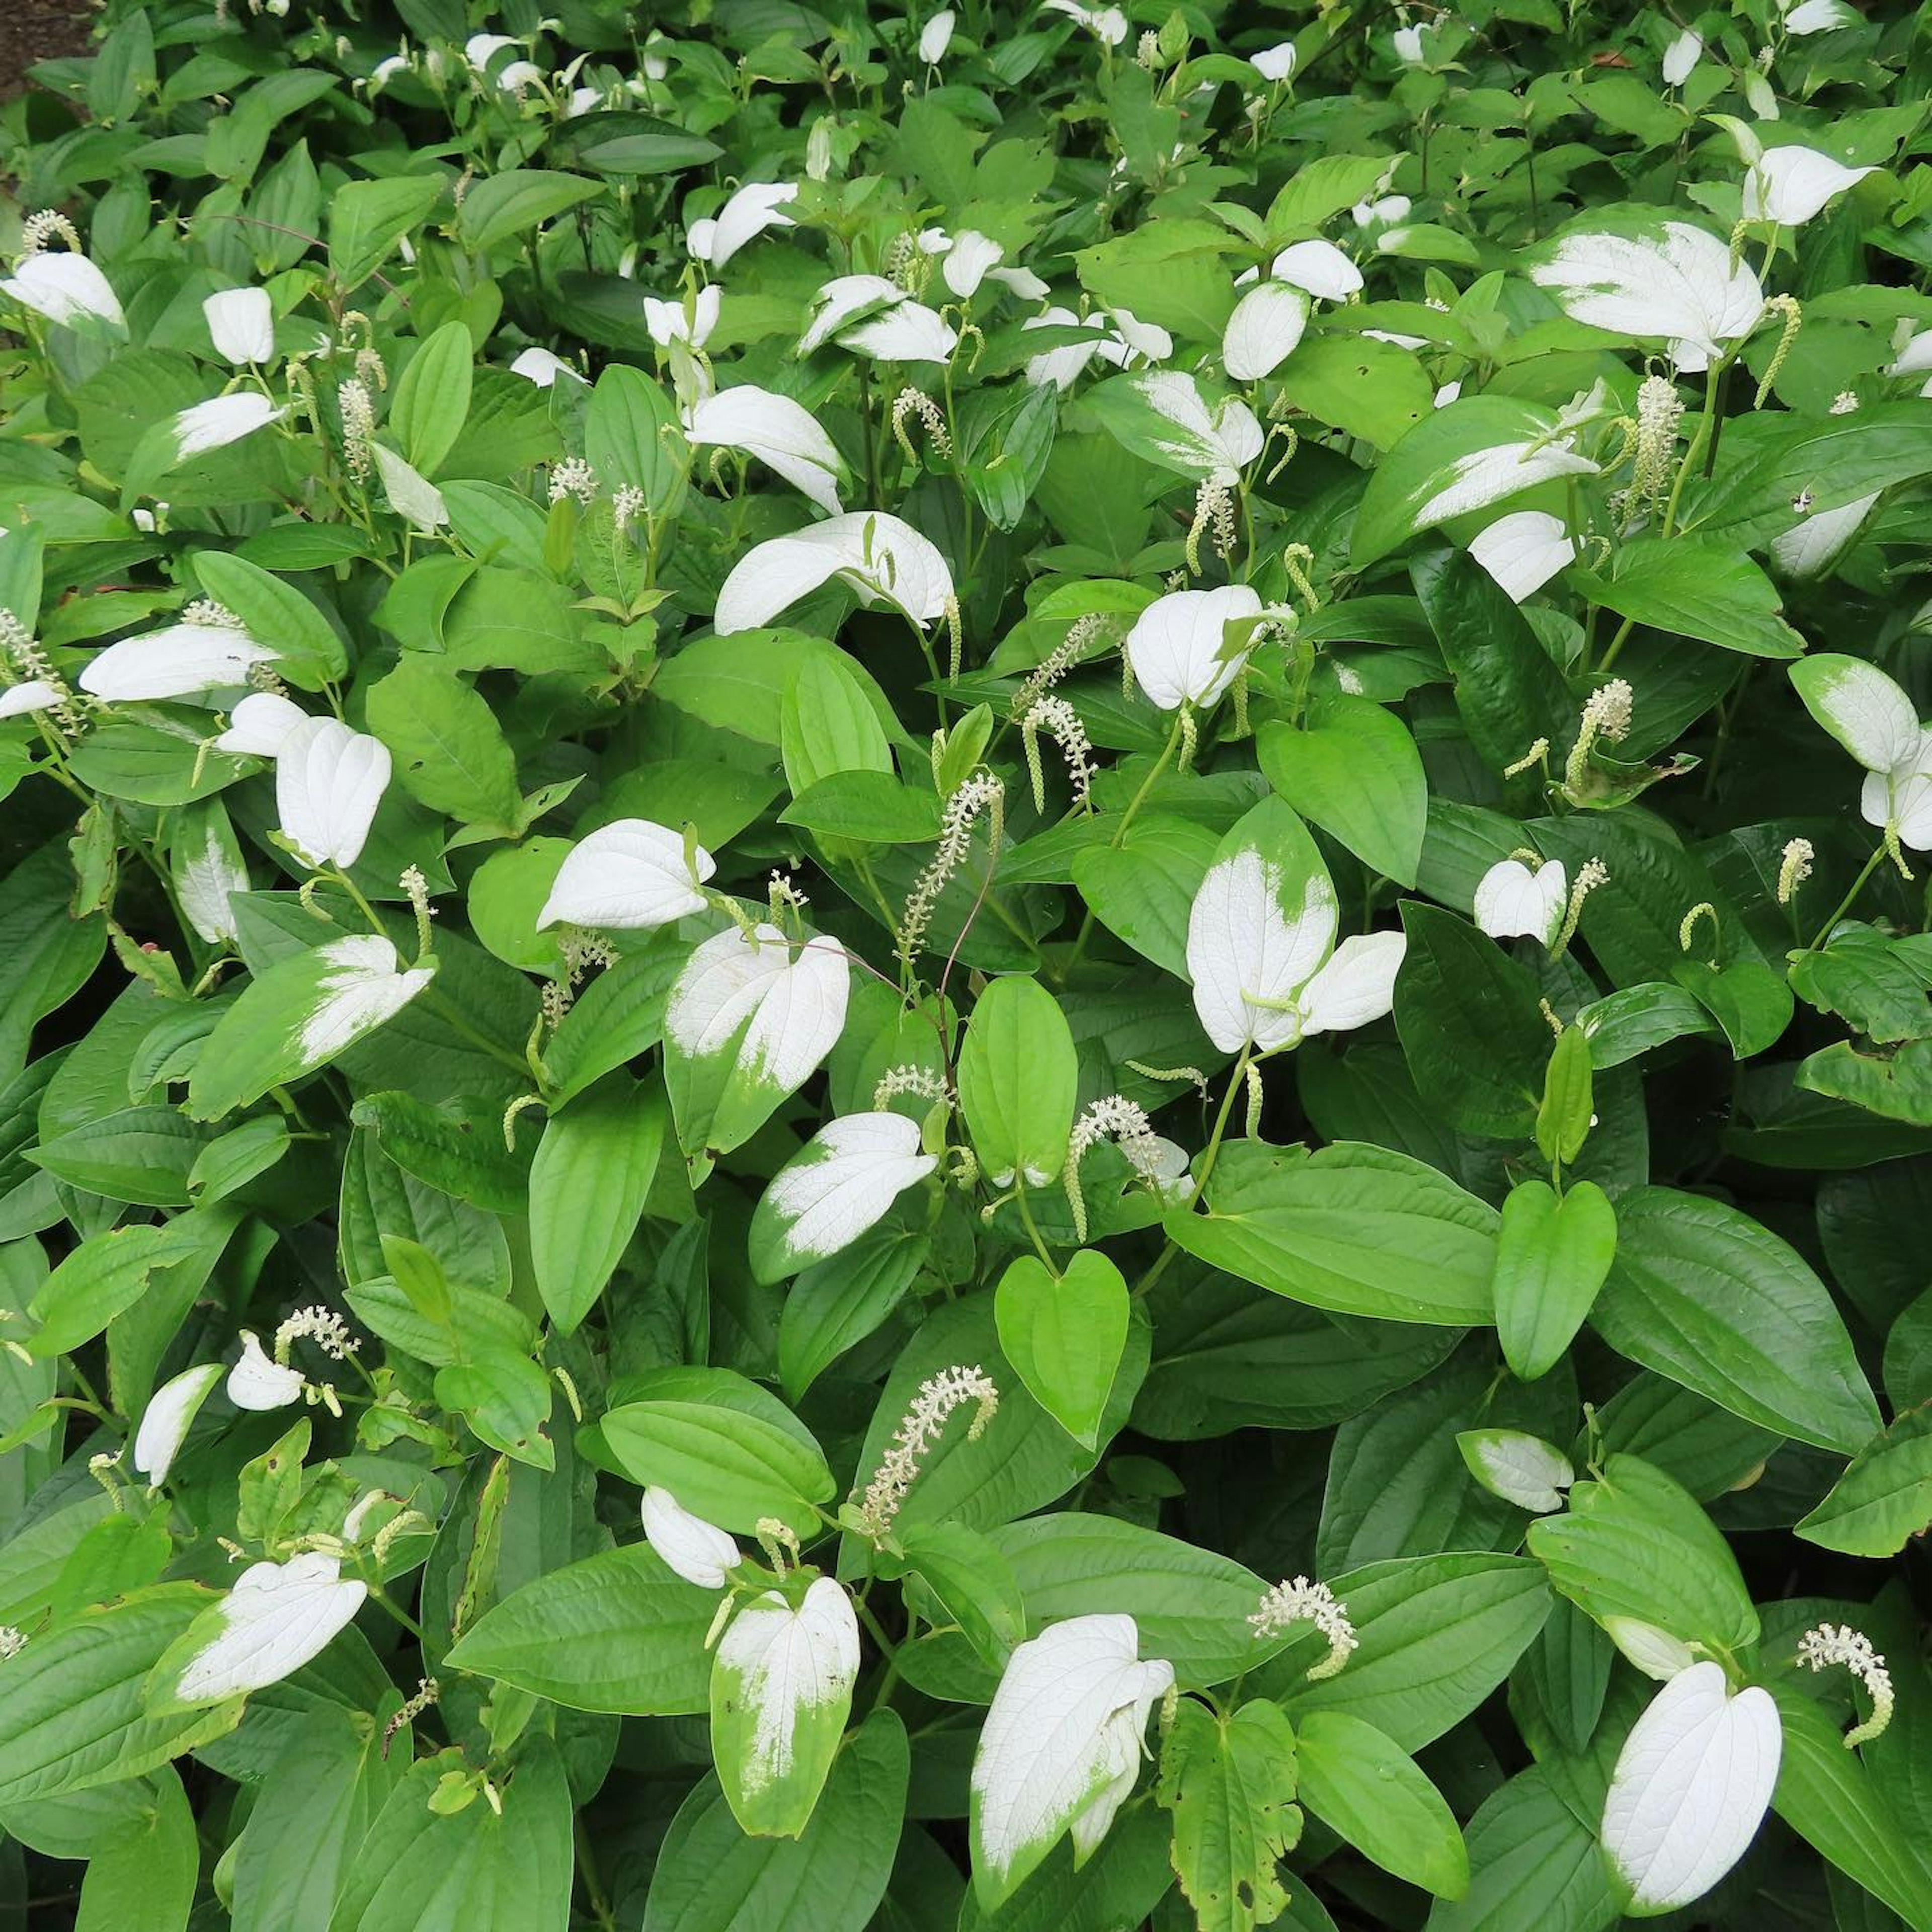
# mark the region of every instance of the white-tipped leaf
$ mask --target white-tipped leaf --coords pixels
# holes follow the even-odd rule
[[[1617,1761],[1606,1801],[1600,1839],[1612,1870],[1629,1893],[1627,1916],[1652,1917],[1688,1905],[1709,1892],[1739,1860],[1756,1834],[1770,1804],[1781,1756],[1781,1730],[1776,1704],[1768,1692],[1755,1686],[1732,1696],[1720,1665],[1708,1660],[1694,1664],[1666,1682],[1633,1728]]]
[[[288,413],[287,408],[275,406],[267,398],[250,390],[216,397],[180,411],[171,419],[174,461],[178,462],[241,440]]]
[[[237,922],[231,902],[233,894],[248,892],[252,884],[226,812],[218,799],[184,808],[172,830],[170,846],[171,868],[181,911],[199,935],[210,944],[225,943],[237,938]]]
[[[136,1433],[131,1455],[134,1469],[148,1478],[151,1490],[160,1487],[201,1407],[224,1376],[220,1363],[199,1364],[173,1377],[150,1397]]]
[[[1731,342],[1748,332],[1763,310],[1764,294],[1755,275],[1741,262],[1734,266],[1725,239],[1685,223],[1670,221],[1633,233],[1594,231],[1570,235],[1530,272],[1532,280],[1550,291],[1576,320],[1638,340],[1664,340],[1679,370],[1700,371]]]
[[[122,640],[98,652],[82,670],[78,680],[82,689],[108,702],[157,701],[184,698],[246,684],[250,665],[275,662],[279,653],[235,627],[184,622],[143,636]]]
[[[1568,902],[1568,876],[1561,861],[1547,861],[1534,871],[1514,857],[1492,865],[1478,883],[1472,908],[1476,922],[1484,932],[1496,939],[1526,934],[1537,938],[1546,947],[1552,944],[1562,924]]]
[[[988,274],[1003,260],[1004,251],[1001,245],[977,230],[969,230],[961,232],[942,260],[941,273],[950,291],[963,302],[973,296]]]
[[[1065,1834],[1072,1835],[1076,1864],[1082,1864],[1100,1844],[1136,1780],[1148,1714],[1174,1682],[1173,1666],[1162,1660],[1139,1660],[1138,1626],[1130,1616],[1099,1613],[1056,1623],[1012,1651],[983,1726],[970,1776],[970,1830],[975,1894],[982,1912],[995,1912]]]
[[[1546,1441],[1526,1432],[1502,1428],[1483,1428],[1460,1432],[1456,1439],[1465,1462],[1478,1481],[1492,1493],[1525,1509],[1545,1514],[1562,1508],[1565,1493],[1574,1480],[1574,1468],[1567,1457]]]
[[[842,330],[836,338],[840,346],[880,362],[944,364],[949,362],[958,340],[958,334],[938,311],[922,303],[907,299],[868,316]]]
[[[1609,1616],[1602,1618],[1603,1628],[1621,1654],[1636,1668],[1656,1682],[1667,1682],[1698,1661],[1689,1644],[1657,1626],[1635,1618]]]
[[[1160,596],[1139,614],[1122,646],[1134,677],[1150,700],[1162,710],[1175,710],[1184,701],[1200,707],[1211,704],[1222,694],[1248,659],[1252,638],[1245,636],[1230,647],[1227,626],[1259,616],[1263,608],[1258,595],[1249,586],[1236,584],[1204,591],[1178,591]]]
[[[843,509],[838,490],[845,473],[842,460],[830,437],[808,410],[794,400],[748,384],[716,393],[699,401],[685,420],[687,438],[694,446],[716,445],[735,448],[753,455],[798,488],[820,507],[836,516]]]
[[[386,937],[353,934],[280,960],[255,977],[209,1034],[197,1058],[190,1082],[188,1111],[197,1118],[216,1119],[320,1066],[392,1018],[428,986],[435,974],[433,963],[401,970],[395,947]]]
[[[644,1490],[640,1506],[641,1522],[647,1542],[666,1565],[682,1579],[703,1588],[722,1588],[728,1573],[742,1560],[737,1544],[726,1532],[685,1510],[667,1489],[651,1485]]]
[[[950,568],[936,545],[900,518],[882,512],[862,511],[835,517],[819,525],[759,544],[741,558],[719,591],[713,626],[720,636],[763,627],[784,610],[836,577],[853,587],[866,603],[886,603],[922,626],[942,616],[954,590]]]
[[[1144,371],[1105,386],[1093,399],[1114,435],[1133,453],[1184,474],[1231,486],[1238,482],[1240,472],[1262,452],[1265,436],[1252,412],[1238,398],[1228,398],[1211,406],[1194,376],[1182,371],[1158,369]]]
[[[1568,566],[1576,557],[1576,547],[1562,519],[1545,512],[1524,511],[1507,514],[1491,524],[1469,541],[1469,552],[1514,602],[1522,602]]]
[[[1249,290],[1238,302],[1225,326],[1222,340],[1222,363],[1226,374],[1233,380],[1246,382],[1269,376],[1299,344],[1310,315],[1310,302],[1305,292],[1282,282],[1263,282]]]
[[[417,531],[431,532],[446,526],[449,520],[446,504],[441,492],[400,455],[378,442],[370,444],[370,451],[391,508]]]
[[[245,1330],[241,1332],[242,1354],[229,1371],[225,1391],[227,1399],[236,1408],[250,1412],[267,1412],[286,1406],[301,1398],[304,1382],[298,1370],[275,1362],[264,1350],[256,1334]]]
[[[64,252],[41,252],[22,260],[10,278],[0,278],[0,296],[79,332],[103,338],[125,335],[124,312],[114,290],[99,268],[83,254]]]
[[[202,1616],[155,1669],[156,1701],[185,1706],[211,1704],[265,1688],[296,1672],[320,1654],[358,1612],[368,1593],[364,1582],[341,1580],[338,1557],[308,1551],[282,1562],[260,1562],[244,1570],[222,1601]]]
[[[826,1124],[772,1180],[755,1211],[748,1246],[754,1274],[761,1281],[776,1281],[844,1249],[884,1217],[900,1193],[935,1171],[937,1160],[921,1150],[917,1123],[890,1111],[844,1115]]]
[[[282,740],[275,758],[279,826],[305,863],[351,868],[360,856],[392,771],[390,753],[378,738],[354,730],[334,718],[310,718],[290,730]]]
[[[536,923],[539,929],[561,922],[619,930],[652,929],[703,910],[706,902],[699,888],[716,873],[716,861],[702,847],[688,844],[679,833],[650,820],[632,818],[616,820],[579,840],[560,868]]]
[[[820,1576],[813,1580],[796,1609],[778,1591],[766,1591],[736,1613],[720,1640],[710,1681],[711,1739],[717,1773],[734,1814],[746,1833],[758,1836],[797,1838],[810,1819],[844,1730],[860,1662],[859,1624],[846,1589],[832,1578]]]
[[[719,1153],[740,1145],[764,1124],[781,1101],[804,1084],[836,1043],[845,1022],[850,974],[843,948],[822,935],[797,946],[774,925],[760,924],[749,939],[734,926],[712,936],[694,951],[673,988],[664,1018],[667,1079],[682,1146],[692,1154],[706,1147]]]
[[[883,313],[911,299],[905,290],[886,277],[868,274],[857,274],[835,278],[821,286],[812,300],[808,325],[799,341],[798,354],[808,356],[862,319]]]
[[[1780,574],[1797,580],[1809,580],[1826,574],[1851,547],[1880,500],[1880,492],[1873,492],[1838,508],[1798,518],[1792,526],[1771,540],[1771,560]]]
[[[48,680],[34,679],[0,689],[0,721],[36,714],[53,707],[62,702],[62,692]]]

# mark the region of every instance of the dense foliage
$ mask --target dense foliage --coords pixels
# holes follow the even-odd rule
[[[0,123],[0,1889],[41,1924],[251,1932],[860,1932],[860,1928],[1595,1932],[1627,1915],[1756,1928],[1932,1928],[1932,1697],[1924,1642],[1932,1493],[1932,604],[1924,602],[1932,449],[1932,32],[1906,8],[1737,0],[1728,11],[1466,0],[1456,9],[976,1],[908,17],[846,1],[108,1],[89,58],[46,63]]]

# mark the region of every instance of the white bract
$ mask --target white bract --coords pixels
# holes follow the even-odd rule
[[[360,856],[392,773],[392,756],[378,738],[353,730],[334,718],[306,718],[284,735],[276,752],[278,810],[280,830],[302,860],[311,866],[352,867]]]
[[[196,1366],[172,1378],[152,1396],[144,1412],[132,1446],[132,1466],[137,1472],[148,1476],[151,1490],[160,1487],[199,1411],[224,1374],[218,1362]]]
[[[368,447],[391,508],[416,530],[430,532],[446,525],[450,519],[442,494],[400,455],[380,442],[371,442]]]
[[[1212,704],[1222,694],[1246,663],[1253,644],[1252,632],[1236,649],[1228,650],[1225,628],[1228,623],[1259,616],[1264,607],[1258,594],[1247,585],[1232,584],[1207,590],[1173,592],[1160,597],[1141,612],[1121,646],[1134,676],[1148,698],[1162,710],[1172,711],[1184,703],[1202,707]]]
[[[846,1590],[832,1577],[816,1577],[796,1610],[776,1591],[766,1591],[736,1613],[718,1646],[713,1701],[714,1740],[718,1742],[720,1688],[728,1689],[733,1708],[730,1745],[718,1751],[722,1777],[728,1752],[732,1798],[740,1804],[788,1779],[816,1756],[829,1765],[859,1668],[860,1657],[857,1619]],[[829,1714],[840,1720],[827,1729],[822,1719]]]
[[[403,970],[395,946],[386,936],[352,934],[316,949],[313,957],[320,972],[313,1003],[300,1019],[297,1046],[303,1068],[320,1065],[386,1022],[418,994],[434,976],[434,968],[426,964]]]
[[[1544,262],[1531,268],[1532,280],[1553,292],[1567,312],[1578,321],[1640,340],[1662,338],[1679,371],[1699,372],[1754,326],[1764,310],[1764,294],[1756,276],[1741,262],[1734,264],[1725,240],[1686,223],[1669,221],[1642,236],[1594,232],[1570,235]]]
[[[647,296],[642,298],[646,325],[654,343],[661,348],[668,348],[673,342],[682,341],[694,349],[702,348],[716,328],[722,307],[722,289],[718,284],[708,284],[687,302],[668,301]]]
[[[1125,14],[1118,7],[1099,8],[1084,4],[1082,0],[1042,0],[1042,10],[1056,11],[1067,15],[1085,27],[1110,47],[1120,45],[1126,38],[1130,28]]]
[[[780,1096],[793,1092],[809,1077],[836,1043],[844,1027],[850,974],[844,952],[834,940],[820,935],[796,946],[774,925],[760,924],[750,939],[734,926],[706,940],[691,955],[673,988],[664,1013],[666,1041],[689,1059],[713,1058],[731,1049],[735,1072],[745,1084]]]
[[[955,22],[955,15],[950,8],[935,14],[926,24],[918,40],[919,59],[928,66],[938,64],[949,48]]]
[[[230,714],[228,728],[214,740],[215,749],[233,754],[275,758],[292,730],[308,721],[308,715],[292,701],[274,692],[252,692],[238,700]]]
[[[180,698],[246,684],[250,666],[275,662],[279,653],[252,639],[244,631],[229,626],[183,622],[147,635],[121,640],[95,653],[78,676],[82,689],[110,702],[148,701]]]
[[[173,1696],[183,1703],[212,1702],[260,1690],[279,1682],[314,1659],[356,1615],[368,1594],[364,1582],[340,1580],[339,1558],[318,1551],[292,1556],[286,1563],[256,1562],[243,1572],[222,1603],[194,1627],[206,1640],[183,1666],[173,1687]]]
[[[244,391],[217,397],[177,412],[172,421],[176,462],[239,441],[288,413],[286,407],[278,408],[260,393]]]
[[[1310,304],[1306,295],[1299,289],[1278,282],[1267,282],[1251,287],[1237,304],[1225,326],[1222,344],[1223,368],[1230,379],[1246,382],[1270,376],[1299,344],[1310,316]]]
[[[174,870],[176,892],[182,913],[201,938],[211,943],[225,942],[236,938],[238,930],[231,901],[232,894],[249,891],[252,882],[225,821],[211,817],[205,824],[200,847],[184,850],[177,839]]]
[[[737,190],[715,216],[691,222],[686,232],[689,253],[716,270],[722,268],[740,248],[769,228],[796,226],[792,218],[782,212],[784,206],[797,198],[797,184],[748,183]]]
[[[1329,300],[1343,300],[1364,288],[1364,278],[1359,268],[1333,243],[1319,238],[1295,242],[1276,256],[1270,271],[1273,279],[1300,288],[1311,296]]]
[[[809,321],[797,346],[800,356],[809,355],[849,326],[911,300],[908,291],[885,277],[868,273],[837,277],[822,285],[812,300]]]
[[[1522,935],[1536,938],[1546,947],[1553,945],[1564,922],[1568,890],[1566,869],[1561,861],[1546,861],[1534,871],[1519,860],[1510,858],[1498,862],[1486,871],[1475,890],[1473,911],[1477,924],[1484,933],[1496,939]]]
[[[0,295],[56,322],[70,326],[94,326],[124,334],[124,316],[117,296],[103,272],[86,256],[69,252],[44,252],[29,256],[19,263],[12,277],[0,278]]]
[[[62,693],[51,682],[43,679],[34,679],[0,690],[0,720],[35,714],[53,707],[62,701]]]
[[[1031,357],[1024,368],[1025,380],[1034,387],[1050,385],[1064,393],[1100,352],[1106,337],[1104,322],[1099,317],[1082,318],[1070,310],[1056,304],[1022,324],[1023,332],[1052,327],[1076,328],[1090,332],[1092,340],[1070,344]]]
[[[1661,70],[1663,80],[1668,87],[1680,87],[1694,69],[1703,51],[1703,39],[1694,28],[1686,28],[1672,40],[1664,56]]]
[[[1354,935],[1335,945],[1338,915],[1335,891],[1313,843],[1291,810],[1272,798],[1252,810],[1224,838],[1190,908],[1186,954],[1196,1012],[1211,1041],[1225,1052],[1249,1047],[1263,1054],[1293,1046],[1305,1036],[1364,1026],[1390,1011],[1395,978],[1406,952],[1406,936],[1396,932]]]
[[[1628,1663],[1655,1682],[1667,1682],[1698,1660],[1689,1644],[1655,1625],[1634,1618],[1608,1616],[1601,1619],[1604,1630]]]
[[[941,272],[949,290],[962,302],[974,294],[986,277],[1002,261],[1004,251],[1003,247],[977,230],[963,230],[955,239],[942,260]]]
[[[1802,580],[1825,575],[1850,548],[1880,500],[1880,492],[1873,492],[1838,508],[1800,517],[1792,526],[1772,538],[1769,549],[1772,562],[1784,575]]]
[[[1043,1860],[1062,1835],[1071,1833],[1076,1864],[1083,1864],[1100,1844],[1135,1783],[1148,1712],[1175,1682],[1172,1666],[1162,1660],[1138,1660],[1138,1628],[1131,1616],[1096,1613],[1064,1620],[1017,1647],[1009,1659],[982,1729],[970,1776],[970,1824],[975,1892],[982,1912],[994,1912]]]
[[[1600,1839],[1613,1870],[1630,1892],[1628,1916],[1655,1916],[1688,1904],[1711,1890],[1738,1862],[1753,1840],[1769,1806],[1781,1756],[1781,1730],[1776,1704],[1767,1690],[1754,1686],[1732,1696],[1721,1666],[1708,1660],[1694,1664],[1666,1682],[1633,1728],[1617,1760],[1606,1802]]]
[[[714,630],[721,635],[763,627],[781,612],[835,577],[857,590],[864,602],[888,604],[922,626],[943,616],[954,590],[950,568],[935,545],[902,519],[884,512],[864,511],[838,515],[820,524],[758,544],[740,559],[720,590],[714,617]]]
[[[1563,519],[1544,512],[1523,511],[1502,517],[1469,540],[1469,552],[1514,602],[1522,602],[1574,560],[1577,550]]]
[[[1800,146],[1786,145],[1765,149],[1747,174],[1743,185],[1743,214],[1748,220],[1767,219],[1789,227],[1800,225],[1816,216],[1829,200],[1875,170],[1873,167],[1848,168],[1827,155]]]
[[[736,448],[755,457],[798,488],[820,508],[836,516],[842,509],[838,490],[845,472],[836,446],[816,419],[797,401],[751,385],[744,385],[704,398],[684,417],[687,440],[694,446],[719,446]]]
[[[751,1239],[755,1267],[762,1255],[774,1265],[758,1268],[761,1277],[772,1278],[841,1251],[880,1220],[901,1192],[934,1172],[936,1159],[921,1151],[918,1123],[892,1112],[868,1112],[840,1117],[826,1124],[772,1180],[755,1213]]]
[[[550,388],[560,376],[566,376],[580,382],[584,380],[579,370],[550,350],[534,346],[520,352],[510,365],[511,372],[524,377],[539,388]]]
[[[1815,720],[1867,771],[1860,797],[1861,814],[1870,825],[1893,830],[1903,843],[1919,850],[1932,850],[1932,734],[1922,728],[1910,698],[1891,677],[1862,660],[1836,653],[1819,652],[1800,660],[1790,668],[1792,682]]]
[[[1551,1444],[1526,1432],[1499,1428],[1481,1428],[1460,1432],[1457,1443],[1473,1474],[1490,1492],[1522,1508],[1540,1514],[1562,1508],[1564,1493],[1576,1479],[1570,1460]]]
[[[256,1334],[246,1330],[241,1331],[242,1355],[229,1371],[225,1390],[228,1400],[237,1408],[259,1413],[286,1406],[301,1398],[304,1381],[298,1370],[274,1361],[263,1349]]]
[[[1598,466],[1570,447],[1570,438],[1556,435],[1538,442],[1524,439],[1498,444],[1456,458],[1412,513],[1414,525],[1419,530],[1484,508],[1559,476],[1595,473]]]
[[[612,822],[583,838],[565,858],[536,921],[538,929],[560,922],[615,929],[650,929],[704,910],[706,901],[699,888],[716,873],[715,860],[702,847],[688,844],[680,834],[650,820],[631,818]]]
[[[1250,63],[1264,79],[1273,83],[1288,80],[1295,70],[1298,57],[1294,42],[1285,40],[1251,56]]]
[[[1783,23],[1786,34],[1794,38],[1804,38],[1821,32],[1860,25],[1862,16],[1844,0],[1803,0],[1785,14]]]
[[[723,1530],[683,1509],[670,1491],[655,1485],[645,1487],[640,1502],[641,1522],[648,1544],[664,1564],[682,1579],[701,1588],[716,1589],[723,1588],[728,1575],[742,1559],[735,1540]]]
[[[259,364],[270,362],[275,354],[274,314],[268,292],[258,287],[221,291],[205,298],[202,310],[216,352],[234,364]]]

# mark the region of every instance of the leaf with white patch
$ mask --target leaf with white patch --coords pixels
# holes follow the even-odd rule
[[[754,1276],[761,1282],[775,1282],[842,1250],[882,1219],[900,1193],[935,1171],[937,1160],[920,1150],[919,1125],[902,1114],[880,1112],[848,1114],[829,1122],[774,1178],[754,1212],[748,1238],[749,1256]]]
[[[710,1681],[711,1742],[719,1780],[739,1826],[751,1836],[798,1838],[810,1820],[844,1731],[860,1662],[859,1626],[847,1591],[830,1576],[814,1580],[795,1609],[777,1590],[766,1591],[736,1614],[719,1642]]]
[[[1772,538],[1770,558],[1780,574],[1800,581],[1825,576],[1855,542],[1882,493],[1874,491],[1839,508],[1801,517],[1790,528]]]
[[[1149,699],[1162,710],[1173,711],[1184,703],[1204,707],[1216,701],[1245,665],[1252,646],[1253,625],[1245,623],[1231,645],[1227,627],[1259,617],[1263,608],[1258,594],[1246,584],[1232,584],[1206,590],[1180,590],[1159,597],[1138,615],[1121,646],[1136,680]]]
[[[252,981],[202,1046],[190,1082],[188,1112],[196,1119],[218,1119],[329,1061],[394,1016],[429,983],[436,970],[434,959],[402,970],[395,947],[386,937],[360,934],[345,937],[278,962]]]
[[[391,508],[417,531],[431,532],[448,525],[450,518],[442,494],[401,455],[376,442],[369,446]]]
[[[1245,404],[1232,398],[1211,406],[1194,376],[1159,368],[1120,377],[1100,385],[1085,400],[1108,431],[1132,454],[1182,475],[1232,485],[1244,468],[1260,454],[1264,439],[1260,424]]]
[[[1469,542],[1469,552],[1514,602],[1521,603],[1573,561],[1577,552],[1563,519],[1544,512],[1524,511],[1507,514],[1488,526]]]
[[[846,956],[838,943],[821,934],[797,945],[773,925],[760,924],[748,938],[734,926],[712,936],[694,950],[672,990],[664,1016],[666,1077],[682,1147],[688,1154],[736,1148],[761,1126],[778,1104],[810,1077],[838,1040],[846,1017],[850,975]]]
[[[1230,316],[1222,333],[1222,368],[1231,380],[1245,382],[1270,376],[1299,344],[1310,316],[1309,297],[1300,289],[1277,281],[1260,284],[1246,292]]]
[[[1062,1836],[1071,1832],[1076,1865],[1082,1864],[1099,1845],[1136,1779],[1147,1715],[1175,1681],[1172,1666],[1162,1660],[1138,1661],[1138,1628],[1131,1616],[1102,1613],[1067,1618],[1016,1648],[1007,1664],[982,1729],[971,1773],[970,1828],[975,1895],[982,1913],[994,1912],[1040,1864]]]
[[[364,1582],[341,1580],[340,1559],[317,1551],[292,1556],[286,1563],[257,1562],[243,1571],[225,1598],[200,1617],[154,1667],[148,1708],[151,1712],[215,1703],[276,1684],[317,1657],[358,1612],[368,1594]]]
[[[764,627],[780,613],[836,577],[857,591],[865,604],[886,604],[922,627],[941,617],[954,591],[950,568],[937,546],[902,519],[884,512],[863,510],[835,517],[822,524],[757,544],[740,558],[719,591],[712,622],[719,636]]]
[[[378,738],[356,731],[334,718],[308,718],[286,733],[276,752],[277,800],[280,829],[305,863],[350,868],[358,860],[392,773],[391,754]]]
[[[215,945],[234,940],[238,930],[230,896],[250,890],[249,874],[227,813],[218,798],[184,807],[172,827],[169,853],[177,899],[183,914],[202,939]]]
[[[1566,1456],[1548,1442],[1525,1432],[1501,1428],[1482,1428],[1459,1432],[1455,1439],[1463,1460],[1474,1479],[1492,1493],[1533,1512],[1547,1513],[1563,1508],[1564,1495],[1574,1479],[1574,1468]]]
[[[1568,902],[1568,877],[1561,861],[1546,861],[1533,871],[1520,860],[1512,858],[1497,862],[1483,874],[1474,896],[1474,916],[1481,932],[1494,938],[1522,935],[1537,938],[1546,948],[1553,944],[1563,922]]]
[[[202,1406],[223,1376],[220,1363],[200,1364],[175,1376],[152,1396],[143,1413],[133,1445],[132,1464],[136,1472],[148,1477],[151,1491],[161,1486]]]
[[[218,689],[245,686],[251,666],[275,662],[278,654],[236,627],[184,622],[154,632],[110,644],[92,656],[79,674],[80,688],[107,702],[136,702],[190,698]]]
[[[1788,672],[1798,696],[1817,723],[1867,771],[1882,774],[1910,765],[1917,753],[1921,728],[1916,707],[1905,691],[1886,674],[1860,658],[1842,654],[1817,652],[1795,661]]]
[[[1767,1690],[1754,1686],[1732,1696],[1720,1665],[1708,1660],[1692,1665],[1665,1684],[1632,1730],[1618,1759],[1606,1800],[1600,1838],[1614,1874],[1629,1893],[1626,1916],[1651,1918],[1687,1905],[1706,1894],[1738,1862],[1755,1836],[1770,1804],[1781,1756],[1782,1732],[1776,1705]]]
[[[686,417],[686,439],[694,446],[720,446],[746,452],[794,484],[821,508],[836,517],[843,510],[838,490],[844,476],[844,465],[832,440],[814,417],[798,402],[748,383],[716,393],[699,401]]]

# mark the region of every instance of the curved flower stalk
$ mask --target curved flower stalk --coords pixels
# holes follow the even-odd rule
[[[1247,1619],[1258,1641],[1270,1640],[1300,1622],[1310,1623],[1328,1642],[1328,1652],[1304,1673],[1310,1682],[1319,1682],[1340,1673],[1359,1645],[1359,1638],[1346,1609],[1328,1584],[1299,1576],[1270,1587],[1263,1595],[1259,1606]]]
[[[1894,1706],[1894,1688],[1883,1656],[1877,1654],[1869,1637],[1848,1625],[1833,1625],[1826,1622],[1807,1630],[1799,1641],[1796,1660],[1814,1672],[1841,1665],[1861,1682],[1872,1701],[1871,1715],[1846,1733],[1843,1741],[1847,1750],[1876,1739],[1888,1728]]]

